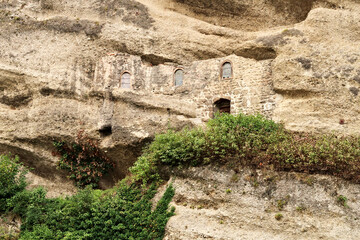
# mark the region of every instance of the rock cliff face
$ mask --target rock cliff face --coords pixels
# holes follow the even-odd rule
[[[157,133],[171,127],[180,129],[185,126],[201,124],[212,116],[217,99],[225,99],[231,102],[231,112],[259,112],[279,122],[283,122],[288,129],[299,131],[327,132],[334,131],[344,134],[359,134],[360,89],[360,4],[356,1],[334,0],[278,1],[200,0],[89,0],[85,1],[45,0],[4,0],[0,5],[0,151],[18,154],[25,163],[34,168],[33,174],[41,178],[44,185],[66,181],[62,173],[56,169],[56,159],[51,154],[53,140],[65,139],[72,142],[79,130],[85,129],[90,136],[99,140],[102,147],[117,164],[111,177],[102,183],[105,188],[126,174],[126,170],[140,153],[141,147]],[[230,79],[221,79],[221,67],[223,62],[231,62],[234,76]],[[120,88],[121,75],[126,71],[131,74],[131,86],[129,90]],[[174,73],[175,69],[184,69],[183,86],[174,87]],[[69,183],[68,191],[72,191]]]
[[[261,239],[283,240],[288,239],[354,239],[358,239],[359,233],[359,193],[360,189],[358,184],[353,184],[328,176],[275,172],[267,170],[234,169],[237,170],[221,169],[217,167],[205,167],[172,172],[174,177],[170,181],[177,190],[172,203],[176,208],[175,216],[170,219],[167,225],[165,239],[169,240],[188,239],[229,239],[233,240],[240,239],[250,240]]]

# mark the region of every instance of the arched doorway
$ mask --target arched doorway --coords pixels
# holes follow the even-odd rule
[[[222,99],[220,99],[215,102],[214,103],[214,116],[217,112],[221,114],[223,113],[226,113],[230,114],[231,105],[231,101],[230,100],[221,98]]]

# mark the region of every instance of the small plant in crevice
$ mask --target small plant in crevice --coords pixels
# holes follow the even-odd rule
[[[279,221],[283,218],[283,215],[280,213],[278,213],[275,215],[275,219]]]
[[[284,198],[280,199],[276,201],[277,207],[279,210],[283,210],[286,205],[287,205],[290,198],[290,196],[288,195]]]
[[[307,179],[306,177],[305,183],[309,186],[313,186],[314,184],[314,178],[310,177],[308,177]]]
[[[231,182],[235,182],[235,183],[239,181],[239,175],[235,173],[236,174],[233,174],[230,180]]]
[[[346,196],[340,195],[338,196],[337,197],[336,202],[340,205],[345,207],[349,207],[347,204],[348,198]]]
[[[97,142],[89,138],[83,131],[79,131],[75,143],[70,144],[63,141],[55,141],[54,144],[56,150],[55,154],[60,156],[59,167],[60,169],[64,169],[70,172],[69,178],[75,181],[76,185],[81,188],[85,187],[86,185],[90,185],[95,188],[98,186],[98,183],[103,175],[107,173],[110,169],[114,167],[115,165],[100,149]]]
[[[256,177],[252,177],[251,179],[251,183],[254,188],[257,188],[259,185],[259,183]]]
[[[301,213],[305,211],[306,209],[307,208],[303,205],[298,206],[296,207],[296,211]]]

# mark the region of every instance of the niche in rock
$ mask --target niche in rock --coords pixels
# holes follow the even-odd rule
[[[230,114],[231,102],[230,100],[221,98],[222,99],[220,99],[215,102],[214,103],[214,114],[219,113],[221,114],[226,113]]]
[[[101,138],[102,137],[110,136],[112,133],[112,126],[110,125],[105,125],[103,126],[98,130],[100,134]]]

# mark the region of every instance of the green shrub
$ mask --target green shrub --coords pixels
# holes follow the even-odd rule
[[[143,155],[139,157],[132,167],[131,166],[130,170],[132,174],[132,179],[130,180],[137,182],[142,182],[143,186],[147,186],[145,185],[150,181],[155,182],[160,180],[160,176],[158,172],[158,169],[156,165],[155,159],[151,158],[150,154],[143,154]]]
[[[36,201],[28,206],[24,216],[25,224],[22,228],[21,239],[125,239],[162,239],[167,221],[174,213],[174,209],[169,210],[169,204],[174,194],[174,189],[169,186],[153,212],[151,199],[153,198],[156,192],[156,188],[153,184],[145,193],[134,184],[129,186],[122,182],[117,188],[115,192],[108,193],[98,190],[93,190],[88,187],[73,196],[62,199],[46,199],[41,197]],[[34,214],[32,206],[36,206],[41,209]],[[32,215],[32,222],[28,219]]]
[[[169,210],[169,204],[174,194],[174,189],[170,184],[154,210],[152,210],[152,201],[159,182],[155,181],[151,186],[141,188],[136,184],[127,184],[125,180],[120,183],[118,187],[107,191],[95,190],[88,186],[73,196],[52,199],[46,198],[46,192],[42,187],[31,190],[25,190],[25,180],[22,165],[17,163],[18,159],[7,156],[1,156],[1,185],[5,187],[1,189],[4,197],[0,200],[5,204],[0,206],[21,217],[22,221],[20,239],[26,240],[33,239],[126,239],[162,239],[167,221],[174,213],[174,208]]]
[[[250,163],[255,164],[260,155],[259,154],[266,150],[272,144],[283,140],[287,138],[287,135],[285,131],[281,126],[270,120],[265,119],[262,115],[247,115],[241,114],[235,115],[223,114],[213,119],[208,122],[205,135],[206,137],[208,158],[212,159],[214,161],[225,161],[231,158],[237,158]]]
[[[27,171],[23,165],[19,163],[19,159],[17,156],[13,157],[10,155],[0,155],[0,212],[7,210],[6,203],[7,199],[11,198],[19,192],[23,191],[27,185],[25,176]]]
[[[183,164],[191,164],[196,165],[198,160],[202,157],[204,153],[205,143],[204,133],[202,129],[195,128],[191,130],[185,129],[179,132],[175,132],[171,130],[164,134],[157,135],[153,143],[149,147],[147,151],[151,157],[155,159],[161,163],[175,166]]]
[[[143,181],[143,183],[159,178],[157,166],[161,165],[182,166],[196,166],[200,164],[235,162],[239,165],[245,165],[255,167],[273,165],[276,170],[294,171],[316,173],[330,174],[360,183],[360,137],[338,137],[334,135],[316,135],[288,132],[280,125],[259,115],[246,115],[242,114],[236,115],[222,114],[209,121],[205,128],[185,129],[179,132],[170,131],[157,135],[152,143],[145,149],[144,153],[130,170],[134,175],[136,181]]]
[[[22,230],[27,229],[31,229],[35,226],[42,223],[46,218],[46,212],[48,212],[52,205],[51,202],[55,201],[51,199],[46,199],[46,191],[40,187],[32,190],[25,190],[20,192],[10,199],[8,201],[8,207],[12,212],[17,214],[22,217],[22,227],[21,225]]]
[[[112,163],[108,157],[100,150],[97,142],[89,138],[80,131],[77,137],[76,142],[72,144],[68,144],[64,141],[58,142],[54,142],[54,147],[55,145],[57,151],[54,153],[61,157],[59,163],[59,168],[69,171],[70,175],[69,178],[75,181],[76,185],[81,188],[85,187],[86,185],[90,185],[96,188],[102,176],[108,172],[108,170],[114,167],[114,163]]]
[[[143,153],[134,164],[135,165],[129,169],[133,175],[133,180],[138,181],[142,181],[145,185],[149,180],[153,181],[157,181],[159,177],[157,166],[160,164],[176,166],[183,165],[198,165],[204,157],[205,143],[204,132],[201,128],[196,128],[191,130],[187,129],[177,132],[170,130],[163,134],[156,135],[155,139],[149,146],[144,149]]]
[[[330,174],[358,182],[360,182],[360,142],[359,138],[350,136],[346,137],[338,137],[334,135],[327,135],[315,136],[308,134],[293,134],[286,141],[282,141],[275,144],[271,145],[267,153],[267,157],[277,170],[293,170],[303,172]]]
[[[287,138],[286,132],[281,126],[259,115],[253,116],[248,116],[241,114],[235,116],[227,114],[223,114],[209,121],[205,129],[199,128],[191,129],[187,129],[177,132],[170,130],[163,134],[157,135],[152,143],[145,149],[143,154],[130,170],[136,176],[140,176],[143,182],[154,179],[156,174],[158,165],[184,166],[206,164],[210,162],[223,162],[235,158],[256,165],[260,158],[259,153],[266,151],[269,145]]]
[[[35,225],[33,231],[26,231],[21,234],[20,240],[51,240],[55,239],[55,235],[53,231],[49,229],[46,225]]]

